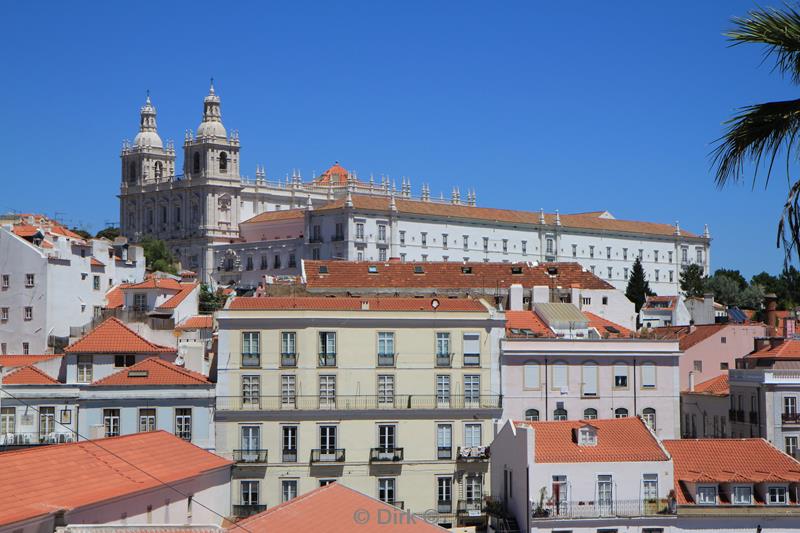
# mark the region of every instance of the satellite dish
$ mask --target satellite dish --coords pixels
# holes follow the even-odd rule
[[[434,310],[438,308],[440,304],[440,303],[438,299],[433,299],[431,302],[431,306]]]

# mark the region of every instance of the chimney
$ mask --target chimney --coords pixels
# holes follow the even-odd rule
[[[777,335],[777,296],[773,293],[767,293],[764,298],[764,302],[766,313],[765,318],[767,329],[767,335],[772,336]]]
[[[696,322],[692,319],[689,324],[689,332],[690,334],[695,332],[697,329],[695,323]]]
[[[369,310],[369,301],[363,300],[361,302],[361,310],[365,311]]]
[[[767,348],[771,345],[769,337],[755,337],[754,340],[754,351],[759,351],[763,349]]]
[[[794,338],[796,331],[796,325],[797,309],[791,311],[788,316],[784,319],[783,324],[783,334],[785,338]]]
[[[509,289],[509,304],[508,308],[512,311],[519,311],[523,310],[523,288],[521,284],[512,284]]]
[[[690,370],[689,375],[689,389],[690,393],[695,391],[695,372]]]

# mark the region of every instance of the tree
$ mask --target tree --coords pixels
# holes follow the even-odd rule
[[[625,293],[628,299],[635,304],[635,310],[637,314],[644,304],[647,296],[654,296],[655,294],[650,288],[638,256],[633,265],[630,278]]]
[[[747,281],[738,270],[734,270],[721,268],[714,271],[714,276],[723,276],[727,277],[736,282],[740,290],[744,290],[748,285]]]
[[[800,272],[793,266],[787,266],[783,271],[779,277],[781,291],[778,295],[780,300],[782,298],[784,309],[790,309],[800,305]]]
[[[800,259],[800,179],[792,180],[789,175],[790,159],[797,156],[800,127],[800,99],[748,105],[725,123],[727,127],[712,153],[713,164],[717,167],[715,181],[720,188],[730,182],[737,183],[743,180],[745,163],[752,162],[755,167],[753,182],[757,182],[757,174],[762,162],[768,162],[764,181],[767,186],[777,155],[785,153],[789,190],[777,228],[777,247],[783,246],[785,253],[785,266],[790,263],[795,252]],[[758,8],[751,10],[746,18],[733,19],[734,28],[726,34],[733,44],[754,43],[766,46],[765,54],[774,58],[776,70],[790,77],[794,84],[800,84],[800,12],[787,5],[781,10],[773,8]]]
[[[121,234],[120,228],[116,227],[108,227],[102,230],[101,230],[96,234],[96,238],[104,238],[112,241],[116,238],[120,236]]]
[[[707,292],[713,293],[715,301],[724,305],[734,306],[739,304],[740,295],[741,291],[738,283],[727,275],[715,275],[709,278],[705,282],[705,288]]]
[[[760,310],[766,293],[762,285],[756,284],[751,284],[742,291],[739,296],[739,306],[746,309]]]
[[[691,264],[680,273],[679,280],[680,288],[686,297],[702,297],[705,292],[703,270],[701,266],[696,264]]]
[[[143,249],[146,260],[146,264],[147,268],[153,271],[160,271],[177,274],[176,262],[174,257],[164,241],[154,239],[150,237],[146,237],[140,243]]]
[[[211,314],[215,311],[223,307],[226,299],[224,295],[222,295],[220,291],[212,292],[206,284],[202,284],[201,287],[199,299],[199,309],[202,314]]]
[[[87,231],[86,230],[75,227],[71,228],[69,230],[85,239],[91,239],[92,235]]]

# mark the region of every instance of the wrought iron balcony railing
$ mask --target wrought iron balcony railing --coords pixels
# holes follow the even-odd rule
[[[312,449],[311,452],[310,463],[337,463],[345,461],[345,449],[341,448],[335,449]]]
[[[454,395],[444,398],[433,395],[396,395],[367,395],[305,396],[299,395],[291,397],[281,396],[217,396],[216,401],[216,409],[222,411],[274,411],[291,409],[302,410],[355,410],[378,409],[495,409],[502,408],[502,395],[472,395],[468,396]]]
[[[490,450],[489,446],[475,446],[471,447],[459,447],[457,451],[457,460],[463,462],[470,462],[488,460],[490,457]]]
[[[281,366],[286,367],[297,367],[297,353],[281,353]]]
[[[255,463],[260,464],[267,463],[268,450],[264,449],[238,449],[233,451],[233,460],[238,463]]]
[[[398,462],[403,460],[403,448],[382,448],[371,448],[370,461],[375,462]]]
[[[438,446],[437,449],[437,458],[440,460],[452,460],[452,446]]]
[[[666,515],[674,515],[677,511],[677,507],[673,501],[666,499],[644,499],[638,500],[578,501],[572,501],[558,502],[535,508],[532,513],[533,519],[569,519],[615,517],[632,517]]]
[[[282,462],[289,462],[293,463],[297,461],[298,454],[296,449],[282,449]]]
[[[486,505],[484,496],[479,498],[470,498],[459,500],[457,504],[457,514],[459,515],[471,517],[480,517],[486,512]]]
[[[437,512],[441,514],[449,514],[453,512],[453,506],[451,500],[438,500],[437,503]]]
[[[794,412],[784,412],[781,416],[782,423],[787,424],[800,424],[800,413]]]
[[[238,518],[243,518],[248,517],[255,514],[261,513],[267,509],[267,505],[253,504],[233,504],[233,515]]]

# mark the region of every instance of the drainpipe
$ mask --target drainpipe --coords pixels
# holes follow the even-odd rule
[[[548,359],[546,358],[544,359],[545,365],[545,421],[549,420],[549,411],[548,402],[549,386],[548,379],[549,375],[548,364]]]
[[[637,401],[637,379],[636,364],[636,360],[634,357],[633,362],[633,389],[634,411],[634,416],[638,416]]]
[[[761,389],[760,385],[757,389],[757,419],[758,435],[759,439],[762,435],[761,426],[762,419],[761,410],[761,399],[760,395]]]

